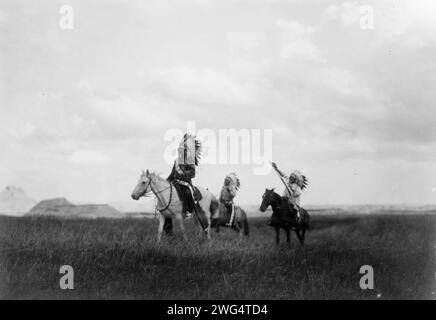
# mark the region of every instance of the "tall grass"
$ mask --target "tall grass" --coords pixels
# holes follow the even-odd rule
[[[434,289],[434,236],[436,217],[428,215],[375,215],[371,216],[312,216],[312,230],[308,233],[305,248],[301,248],[293,234],[291,248],[287,247],[282,234],[283,245],[275,247],[273,230],[265,224],[265,219],[250,218],[251,235],[248,240],[241,241],[236,233],[226,229],[218,235],[212,233],[213,240],[209,243],[200,236],[197,227],[190,221],[186,221],[190,241],[183,242],[176,223],[174,236],[160,244],[156,243],[157,221],[152,219],[128,219],[122,220],[100,219],[93,220],[38,217],[0,217],[0,297],[4,299],[18,298],[33,299],[234,299],[432,299]],[[375,290],[362,290],[359,286],[359,268],[363,265],[372,265],[375,273]],[[59,286],[59,269],[61,265],[71,265],[74,270],[74,290],[61,290]]]

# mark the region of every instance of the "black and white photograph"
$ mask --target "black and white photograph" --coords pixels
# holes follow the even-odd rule
[[[436,300],[436,2],[432,0],[157,0],[130,1],[114,0],[0,0],[0,300],[127,300],[170,301],[160,312],[171,317],[217,315],[267,316],[273,310],[269,302],[304,300]]]

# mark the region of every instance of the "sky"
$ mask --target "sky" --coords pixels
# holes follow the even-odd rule
[[[18,1],[0,0],[0,186],[17,185],[36,200],[65,196],[71,201],[90,202],[129,201],[142,168],[168,175],[172,164],[163,156],[170,142],[164,138],[172,130],[185,131],[188,123],[217,134],[224,129],[272,131],[271,157],[285,173],[299,169],[309,178],[309,187],[302,196],[302,204],[436,204],[436,18],[436,2],[431,0],[409,1],[282,1],[278,0],[132,1]],[[234,171],[239,175],[242,187],[235,201],[241,204],[259,204],[265,188],[275,187],[282,193],[283,186],[274,172],[254,174],[255,163],[217,164],[204,163],[199,166],[194,182],[218,194],[226,174]],[[67,22],[63,4],[73,9],[73,19]]]

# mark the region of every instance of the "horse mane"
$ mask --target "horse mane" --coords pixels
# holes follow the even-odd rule
[[[149,176],[153,176],[159,179],[159,180],[163,180],[166,179],[162,177],[161,174],[161,173],[153,171],[154,172],[149,172],[149,174],[148,172]]]
[[[273,199],[277,201],[278,203],[278,205],[280,205],[282,201],[282,197],[276,192],[274,190],[273,195]]]
[[[152,172],[149,174],[155,176],[158,180],[162,181],[163,180],[167,181],[166,178],[162,177],[160,172]]]

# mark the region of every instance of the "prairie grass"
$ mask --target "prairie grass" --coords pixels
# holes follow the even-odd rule
[[[5,299],[253,299],[434,299],[435,239],[436,215],[406,215],[382,215],[360,216],[346,215],[312,216],[311,231],[307,234],[305,248],[301,248],[293,233],[291,248],[286,247],[284,233],[279,248],[274,244],[274,230],[265,224],[266,218],[250,218],[250,239],[241,241],[236,233],[225,229],[218,235],[212,232],[212,243],[204,240],[191,220],[186,221],[190,241],[183,242],[176,222],[172,238],[164,238],[161,245],[156,243],[157,219],[62,219],[51,217],[0,217],[0,298]],[[59,267],[70,264],[74,269],[74,290],[61,290],[59,286]],[[370,265],[374,268],[375,290],[362,290],[359,286],[361,265]]]

